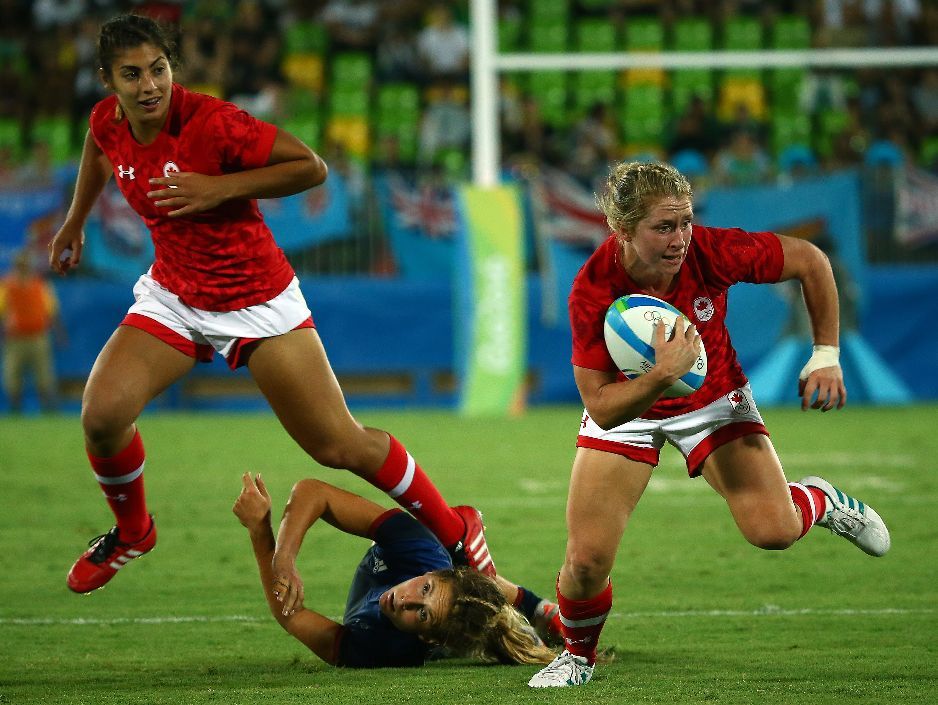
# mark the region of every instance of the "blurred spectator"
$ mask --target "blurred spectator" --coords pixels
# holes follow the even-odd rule
[[[397,81],[416,81],[420,75],[420,66],[417,54],[415,33],[411,28],[391,23],[386,25],[376,48],[376,72],[379,79],[390,82]]]
[[[449,6],[441,3],[434,6],[427,12],[427,24],[419,33],[417,39],[418,56],[430,82],[439,81],[455,81],[464,83],[468,80],[469,58],[469,33],[465,27],[455,22],[452,10]]]
[[[80,20],[86,9],[85,0],[33,0],[32,7],[33,24],[38,31],[46,31],[75,24]]]
[[[232,46],[232,38],[230,32],[219,32],[219,27],[228,24],[232,18],[228,3],[197,3],[184,18],[181,50],[185,60],[185,69],[188,83],[195,90],[219,97],[224,97],[225,76],[231,60]]]
[[[569,164],[567,169],[568,173],[585,185],[591,186],[597,174],[608,169],[609,165],[618,158],[619,142],[615,127],[615,118],[607,105],[597,103],[572,127]]]
[[[11,410],[16,414],[22,411],[24,381],[32,374],[42,411],[53,411],[56,404],[56,384],[52,353],[51,331],[58,323],[58,303],[53,289],[37,274],[27,251],[23,251],[15,259],[13,269],[0,284],[0,317],[3,321],[3,384]]]
[[[727,144],[717,152],[714,162],[716,182],[726,186],[747,186],[765,183],[771,175],[771,163],[768,155],[752,132],[746,129],[739,129],[731,135]]]
[[[468,106],[468,93],[464,87],[453,85],[441,85],[432,89],[420,125],[420,142],[418,160],[423,165],[432,165],[440,156],[443,151],[451,149],[468,151],[471,131],[471,121]]]
[[[360,51],[373,52],[376,43],[379,18],[379,3],[372,0],[328,0],[318,19],[327,27],[331,42],[337,50]]]
[[[820,24],[815,33],[816,44],[821,47],[855,47],[870,46],[873,32],[866,15],[864,6],[867,0],[821,0]]]
[[[95,104],[106,96],[107,92],[98,74],[96,44],[99,22],[94,16],[86,16],[79,22],[74,40],[75,64],[70,115],[72,127],[71,138],[71,145],[82,145],[87,126],[87,117]]]
[[[928,67],[922,72],[919,82],[912,89],[911,99],[916,111],[922,135],[938,135],[938,67]]]
[[[541,116],[538,102],[531,96],[518,90],[513,81],[503,78],[499,93],[502,134],[502,154],[505,165],[510,167],[515,162],[540,161],[544,152],[545,133],[544,122]]]
[[[871,29],[873,46],[906,46],[913,42],[915,27],[921,16],[921,5],[919,0],[865,0],[865,11],[866,19]]]
[[[232,37],[231,58],[225,75],[226,81],[225,90],[226,98],[263,120],[272,120],[279,116],[279,100],[282,87],[279,71],[280,39],[273,19],[266,16],[263,7],[258,0],[239,0],[230,32]]]
[[[867,120],[861,108],[861,100],[855,96],[847,99],[846,106],[846,123],[842,130],[833,135],[831,144],[832,150],[830,157],[826,164],[828,168],[846,168],[862,164],[864,153],[867,149],[872,139]]]
[[[736,103],[731,119],[721,125],[721,130],[724,143],[731,142],[734,136],[741,132],[746,132],[750,134],[756,142],[762,144],[765,140],[765,126],[758,120],[754,118],[748,107],[745,103]]]
[[[719,127],[712,113],[708,108],[707,104],[699,95],[694,95],[688,103],[685,109],[677,118],[671,130],[671,135],[668,141],[667,148],[672,153],[690,149],[697,151],[709,158],[713,156],[719,145]]]

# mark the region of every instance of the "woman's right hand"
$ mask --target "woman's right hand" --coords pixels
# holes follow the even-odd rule
[[[665,333],[666,326],[660,320],[655,329],[653,346],[655,350],[656,360],[655,368],[659,369],[668,382],[669,386],[691,370],[700,355],[702,343],[697,329],[682,316],[678,316],[674,323],[672,337],[666,340]]]
[[[272,587],[273,595],[282,604],[282,615],[286,617],[292,614],[298,609],[302,608],[305,596],[303,581],[295,566],[295,561],[291,558],[281,556],[276,551],[272,562],[273,582]]]
[[[49,266],[55,272],[64,276],[70,269],[79,265],[85,239],[82,227],[71,226],[65,222],[48,245],[49,255]]]

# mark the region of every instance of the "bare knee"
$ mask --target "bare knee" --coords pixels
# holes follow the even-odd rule
[[[764,550],[783,550],[788,548],[798,540],[800,533],[797,529],[779,524],[771,524],[765,523],[743,529],[743,534],[749,543]]]
[[[136,413],[129,410],[119,397],[97,394],[83,398],[81,416],[82,427],[89,450],[95,454],[105,456],[113,455],[121,450],[121,444],[125,439],[136,418]]]
[[[603,552],[589,547],[580,547],[570,546],[567,550],[564,571],[576,587],[577,592],[584,595],[593,595],[604,588],[611,570],[614,557]]]

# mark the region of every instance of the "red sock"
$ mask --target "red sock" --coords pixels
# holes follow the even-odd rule
[[[146,506],[143,476],[145,454],[141,437],[138,430],[128,446],[114,456],[105,458],[88,455],[95,476],[117,520],[120,540],[129,543],[139,540],[146,534],[150,527],[150,519]]]
[[[802,531],[799,538],[803,537],[824,513],[826,509],[826,498],[822,491],[813,487],[807,487],[799,483],[788,483],[793,503],[800,509],[802,521]]]
[[[584,600],[570,600],[560,593],[558,580],[557,596],[560,609],[560,617],[565,647],[571,654],[586,657],[590,665],[595,663],[597,646],[599,637],[612,606],[612,587],[611,579],[606,588],[594,597]]]
[[[368,480],[375,486],[385,492],[399,504],[410,512],[424,525],[433,532],[445,547],[451,547],[461,539],[465,530],[464,523],[443,498],[432,482],[399,441],[389,434],[390,440],[389,453],[382,466],[374,477]]]

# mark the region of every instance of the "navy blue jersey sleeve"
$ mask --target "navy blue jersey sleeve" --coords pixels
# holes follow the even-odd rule
[[[339,640],[337,666],[353,668],[413,667],[424,665],[430,647],[415,635],[401,632],[388,624],[378,621],[362,620],[353,622],[345,626]]]
[[[375,542],[380,549],[381,557],[396,574],[412,577],[428,572],[452,567],[452,559],[437,538],[425,527],[409,514],[400,512],[392,515],[378,526],[373,537]]]

